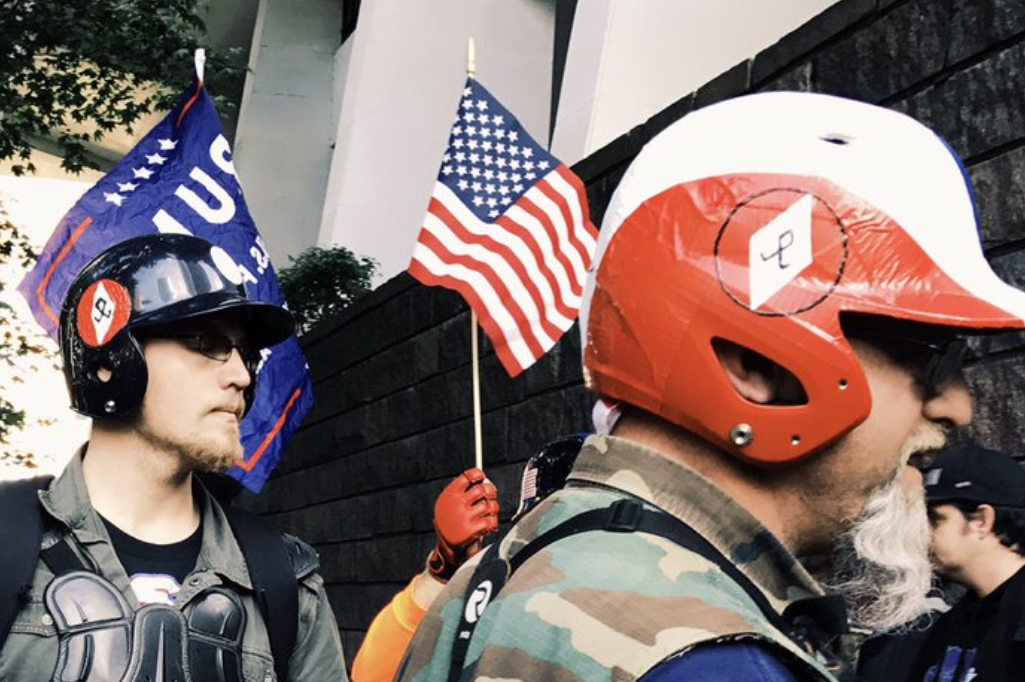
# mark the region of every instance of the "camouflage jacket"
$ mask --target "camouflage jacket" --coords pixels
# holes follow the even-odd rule
[[[664,538],[642,532],[622,533],[588,532],[553,543],[523,563],[479,619],[468,649],[463,679],[607,682],[638,679],[660,662],[696,647],[727,641],[757,642],[793,670],[799,679],[833,680],[821,663],[773,627],[744,590],[711,561]],[[553,495],[514,526],[499,548],[505,557],[513,555],[528,542],[564,520],[588,510],[605,507],[617,499],[636,499],[681,519],[712,544],[764,593],[769,603],[780,612],[793,601],[822,595],[822,590],[790,553],[757,521],[712,484],[684,466],[620,438],[596,436],[589,439],[579,455],[566,488]],[[452,644],[475,560],[457,574],[423,620],[396,680],[404,682],[443,682],[447,678]]]

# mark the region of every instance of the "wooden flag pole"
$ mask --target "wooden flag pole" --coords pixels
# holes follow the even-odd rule
[[[474,432],[475,466],[483,471],[482,436],[482,425],[480,391],[479,353],[478,346],[478,325],[476,313],[471,309],[471,335],[472,381]],[[475,71],[474,39],[469,36],[467,46],[467,78],[473,78]]]
[[[475,466],[483,471],[482,438],[482,429],[479,368],[478,334],[477,314],[471,309],[471,344],[473,388],[474,437],[475,453]]]

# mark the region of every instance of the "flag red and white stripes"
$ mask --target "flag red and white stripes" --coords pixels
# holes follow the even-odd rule
[[[584,280],[595,250],[596,230],[590,221],[583,184],[572,172],[530,138],[518,121],[477,82],[469,79],[408,271],[423,283],[457,290],[474,310],[508,373],[514,377],[546,353],[573,324],[579,311]]]

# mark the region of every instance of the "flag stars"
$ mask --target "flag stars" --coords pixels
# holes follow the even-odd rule
[[[463,191],[469,190],[469,182],[464,179],[460,179],[457,183],[458,188]]]
[[[149,165],[163,165],[167,159],[167,158],[155,153],[145,157]]]
[[[473,139],[470,139],[467,143],[467,147],[470,149],[477,149],[479,145],[477,141]]]
[[[477,100],[476,106],[479,111],[484,111],[488,109],[488,105],[487,101],[483,100]]]
[[[138,184],[129,182],[123,183],[117,183],[120,192],[124,192],[126,193],[134,191],[138,186]]]
[[[485,185],[485,189],[486,193],[490,194],[494,194],[497,190],[497,188],[494,184],[490,183],[489,183]],[[489,198],[489,202],[491,201]]]
[[[511,141],[518,141],[518,135],[517,131],[513,130],[512,130],[508,132],[508,139]]]
[[[472,183],[471,187],[473,192],[478,193],[482,191],[483,187],[482,183],[478,181],[476,181]]]
[[[119,207],[122,205],[125,198],[119,194],[115,193],[104,193],[105,201],[114,204]]]
[[[454,160],[460,163],[464,162],[466,159],[466,154],[461,151],[459,151],[453,156]]]
[[[447,176],[454,172],[454,169],[450,166],[447,165],[442,167],[442,173]]]
[[[457,167],[456,171],[460,177],[464,176],[468,173],[468,169],[465,165],[461,165]]]
[[[475,116],[473,112],[469,111],[462,116],[463,120],[467,122],[471,122],[475,121]],[[472,133],[467,133],[470,134]]]
[[[464,88],[463,93],[462,93],[464,97],[469,97],[472,93],[472,88],[468,86]]]
[[[495,126],[500,126],[504,125],[504,116],[497,114],[492,116],[492,121]]]
[[[470,137],[474,136],[478,133],[476,127],[472,126],[467,126],[465,129],[466,136]]]
[[[143,167],[144,168],[133,168],[134,178],[149,179],[153,175],[153,171],[147,168]]]
[[[478,195],[472,199],[472,202],[475,206],[480,207],[482,206],[484,202],[483,198]]]
[[[159,139],[158,142],[160,150],[165,151],[174,150],[176,147],[178,141],[169,139]]]
[[[487,140],[486,140],[481,143],[482,150],[488,151],[492,150],[493,146],[491,142]]]
[[[473,104],[472,100],[468,99],[464,99],[463,101],[462,99],[461,105],[463,109],[469,110],[473,108]]]
[[[537,168],[541,170],[546,170],[549,168],[550,164],[547,160],[542,160],[537,163]]]
[[[492,134],[492,130],[488,128],[481,128],[480,131],[480,136],[484,138],[489,138]]]

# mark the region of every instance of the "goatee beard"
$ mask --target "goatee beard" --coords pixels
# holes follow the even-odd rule
[[[920,488],[904,491],[899,474],[893,481],[870,498],[862,514],[849,529],[839,537],[824,573],[817,576],[827,590],[838,593],[844,597],[852,626],[873,631],[888,630],[910,622],[930,609],[928,595],[932,582],[932,572],[928,554],[931,531],[928,521],[923,493]]]

